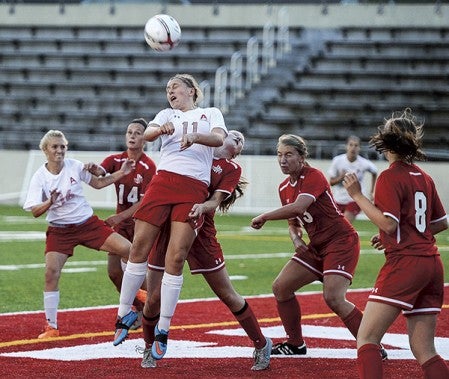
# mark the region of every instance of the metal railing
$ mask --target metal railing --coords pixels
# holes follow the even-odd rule
[[[261,76],[266,75],[271,67],[275,67],[278,59],[282,58],[285,54],[291,51],[288,14],[287,9],[283,7],[278,11],[276,27],[272,22],[267,22],[263,28],[262,41],[262,50],[259,56],[259,40],[254,36],[248,39],[246,51],[246,75],[244,89],[243,86],[243,54],[239,51],[235,52],[231,57],[229,71],[226,65],[218,67],[215,74],[214,106],[217,107],[224,113],[228,112],[230,106],[234,105],[237,99],[242,98],[245,92],[249,91],[255,83],[260,81]],[[260,57],[262,62],[259,66]]]

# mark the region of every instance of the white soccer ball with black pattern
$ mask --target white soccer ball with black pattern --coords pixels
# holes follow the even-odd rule
[[[144,32],[145,39],[148,45],[154,50],[159,52],[168,51],[172,49],[178,45],[181,39],[181,29],[176,19],[171,16],[164,14],[159,14],[152,17],[146,22]]]

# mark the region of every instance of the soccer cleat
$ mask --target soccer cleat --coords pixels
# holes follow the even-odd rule
[[[386,361],[388,358],[388,354],[383,345],[381,343],[380,346],[380,351],[382,359],[382,361]]]
[[[272,347],[272,343],[271,339],[267,338],[266,339],[266,344],[263,348],[259,349],[255,349],[254,353],[253,354],[254,360],[254,364],[251,369],[251,370],[256,371],[264,370],[270,367],[270,358]]]
[[[155,327],[154,333],[155,335],[155,339],[152,345],[151,352],[153,358],[157,360],[158,360],[162,359],[165,354],[167,350],[167,348],[168,332],[164,330],[159,330],[158,327],[158,323]]]
[[[138,317],[137,313],[133,311],[130,311],[129,313],[122,318],[118,317],[115,325],[116,329],[114,337],[113,345],[116,346],[120,344],[125,340],[128,335],[128,333],[130,328],[134,323],[137,319]]]
[[[44,328],[44,332],[39,335],[38,338],[39,339],[43,339],[59,337],[59,330],[56,328],[51,327],[48,323]]]
[[[271,351],[272,356],[273,355],[305,355],[307,352],[307,348],[305,343],[302,344],[304,345],[299,346],[295,346],[287,342],[281,342],[283,343],[278,343],[274,345]]]
[[[137,314],[137,318],[135,322],[131,325],[129,329],[131,330],[135,330],[139,329],[142,325],[142,323],[143,311],[138,311]]]
[[[156,360],[152,357],[151,352],[151,346],[148,348],[144,348],[137,346],[136,347],[136,352],[140,354],[143,354],[143,358],[141,363],[141,367],[144,368],[153,368],[157,367]]]

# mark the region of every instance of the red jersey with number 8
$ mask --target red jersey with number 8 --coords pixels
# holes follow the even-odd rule
[[[385,215],[391,217],[399,223],[395,235],[389,235],[380,230],[380,239],[385,248],[385,254],[398,254],[427,256],[439,254],[434,237],[429,227],[430,224],[446,218],[446,213],[437,192],[432,178],[416,165],[398,161],[391,164],[389,168],[381,173],[376,182],[375,199],[375,204]]]

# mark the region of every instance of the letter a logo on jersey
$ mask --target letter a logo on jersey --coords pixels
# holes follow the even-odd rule
[[[204,120],[207,121],[207,118],[205,114],[202,114],[201,118],[200,119],[200,120]]]
[[[71,186],[72,185],[77,183],[77,181],[72,177],[70,177]]]

